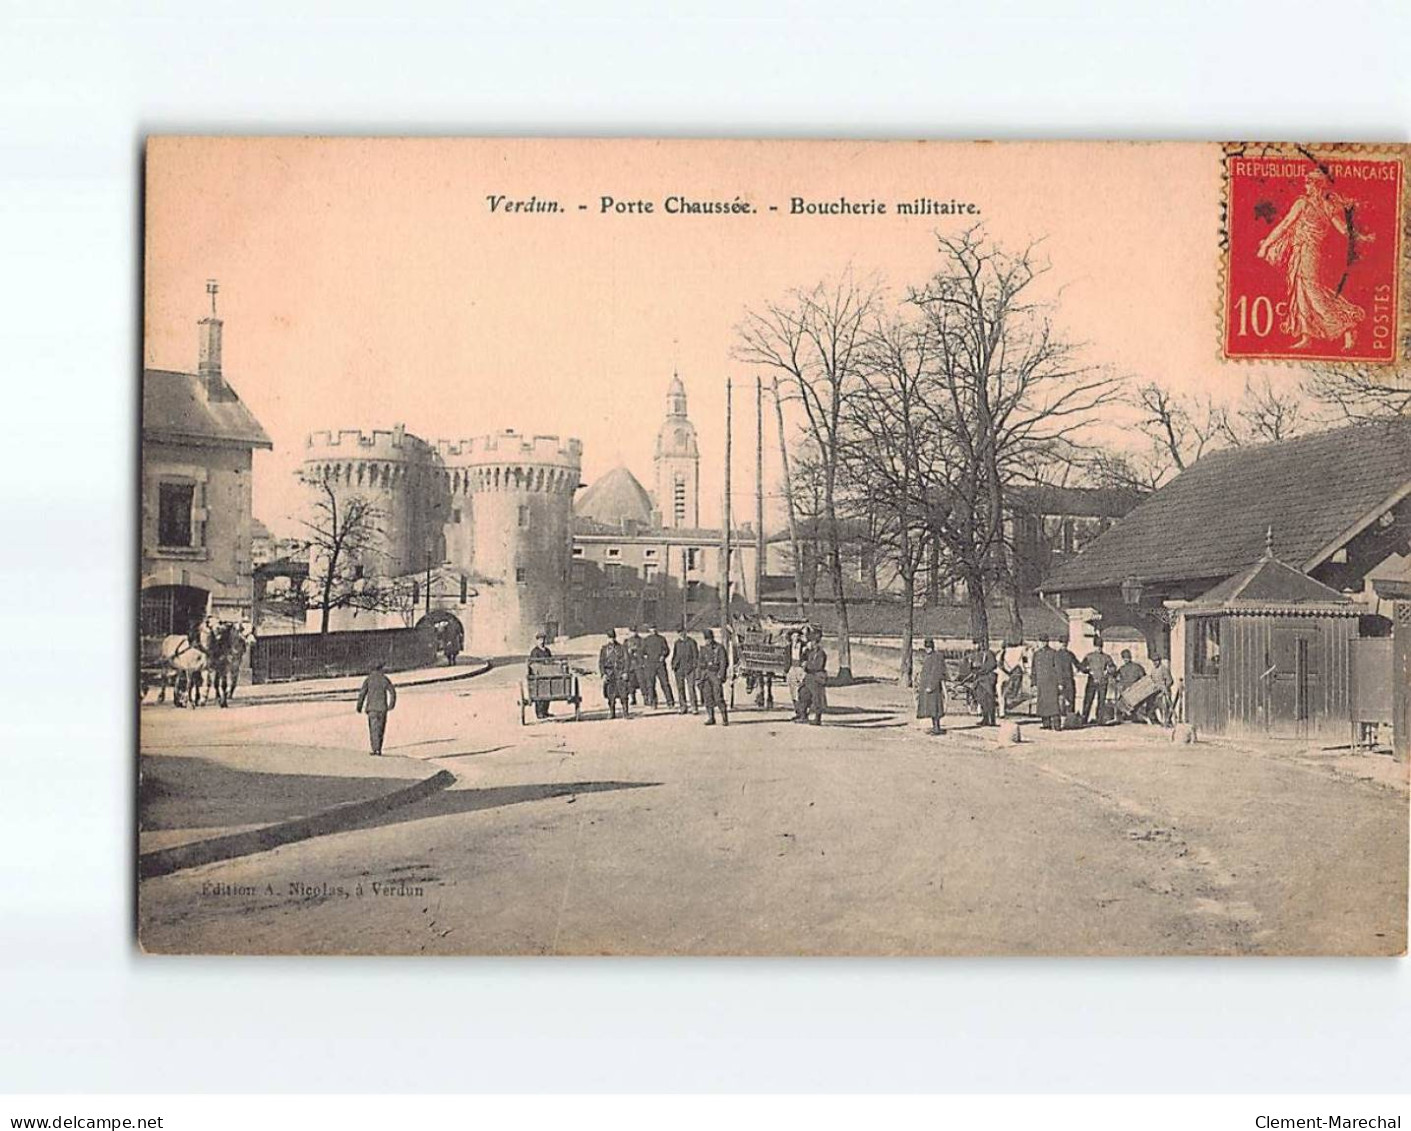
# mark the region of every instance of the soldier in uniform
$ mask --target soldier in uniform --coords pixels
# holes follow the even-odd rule
[[[1060,643],[1055,651],[1059,682],[1061,706],[1059,728],[1067,725],[1068,717],[1075,713],[1077,703],[1076,696],[1076,674],[1078,666],[1077,659],[1065,643]]]
[[[724,647],[715,641],[713,632],[708,628],[703,632],[704,644],[700,647],[696,676],[700,694],[707,713],[706,726],[715,725],[715,711],[719,709],[722,725],[728,725],[728,712],[723,691],[725,678],[728,672],[728,656]]]
[[[673,647],[671,655],[671,666],[676,682],[680,713],[685,714],[688,708],[688,697],[690,713],[699,714],[699,701],[697,693],[696,674],[699,657],[699,647],[683,626]]]
[[[940,720],[945,711],[944,685],[945,671],[944,659],[936,650],[932,639],[928,638],[924,640],[922,668],[916,684],[917,719],[930,718],[932,724],[929,733],[936,736],[943,733]]]
[[[625,677],[627,700],[633,705],[637,705],[637,694],[641,691],[644,704],[647,696],[643,683],[642,660],[642,647],[643,641],[638,628],[634,626],[624,645],[627,657]]]
[[[826,673],[827,655],[821,641],[821,631],[815,629],[811,634],[802,657],[803,679],[795,705],[794,723],[809,722],[813,725],[821,725],[821,717],[826,704]]]
[[[1035,687],[1037,702],[1036,709],[1042,729],[1060,729],[1061,721],[1060,678],[1057,653],[1050,645],[1048,634],[1040,634],[1039,645],[1032,658],[1032,679]]]
[[[643,689],[647,705],[655,708],[658,704],[658,683],[668,708],[675,708],[675,699],[667,673],[666,663],[670,648],[664,636],[659,633],[654,625],[648,625],[648,635],[643,639],[641,657],[644,680]]]
[[[974,648],[967,658],[980,717],[980,726],[996,726],[997,693],[997,661],[982,637],[975,637]]]
[[[603,681],[603,693],[609,707],[610,718],[617,718],[616,703],[621,702],[624,718],[629,718],[627,684],[628,658],[626,648],[617,641],[615,630],[608,629],[607,641],[599,652],[598,669]]]
[[[1116,667],[1110,656],[1105,653],[1101,636],[1094,636],[1092,649],[1083,659],[1079,666],[1087,677],[1082,708],[1082,716],[1085,725],[1090,722],[1101,724],[1105,722],[1106,697],[1109,683],[1115,674]]]

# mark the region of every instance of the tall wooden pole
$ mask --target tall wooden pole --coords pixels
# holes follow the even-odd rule
[[[763,616],[762,602],[766,560],[766,542],[764,524],[764,508],[763,455],[764,435],[762,379],[757,375],[756,380],[756,545],[756,558],[754,574],[754,604],[757,615]]]
[[[732,419],[732,383],[727,379],[726,402],[724,468],[723,517],[721,551],[720,609],[721,643],[728,648],[729,609],[731,566],[731,501]]]
[[[792,482],[778,378],[773,380],[773,392],[776,411],[785,496],[791,542],[797,611],[802,618],[805,614],[803,571],[800,542],[792,489]]]

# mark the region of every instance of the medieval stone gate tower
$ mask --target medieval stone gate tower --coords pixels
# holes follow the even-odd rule
[[[552,436],[524,436],[512,430],[473,439],[438,443],[438,454],[450,486],[451,512],[446,528],[447,559],[473,574],[477,592],[467,629],[476,651],[523,650],[542,628],[555,635],[566,622],[572,550],[572,502],[581,474],[581,442]]]
[[[429,444],[398,425],[389,431],[315,432],[308,437],[301,474],[311,509],[328,485],[341,501],[361,495],[377,509],[379,533],[376,543],[357,563],[366,578],[419,577],[429,560],[465,574],[475,596],[459,614],[466,629],[466,649],[484,655],[525,650],[539,630],[557,631],[566,621],[572,550],[572,500],[581,476],[581,442],[552,436],[525,436],[512,430],[474,438]],[[376,618],[362,615],[353,623],[338,623],[334,627],[384,627]]]

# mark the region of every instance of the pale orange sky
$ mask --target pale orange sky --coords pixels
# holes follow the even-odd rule
[[[145,364],[194,370],[207,277],[219,279],[225,374],[272,436],[276,451],[256,456],[255,515],[283,533],[299,497],[293,476],[309,430],[405,426],[427,439],[465,437],[506,428],[582,439],[585,483],[623,462],[650,488],[652,448],[673,366],[685,381],[702,448],[702,520],[716,522],[720,508],[725,380],[736,378],[736,514],[753,514],[753,372],[729,359],[742,311],[846,269],[880,276],[897,292],[924,281],[936,264],[933,232],[960,230],[976,217],[805,217],[788,215],[788,197],[897,201],[923,196],[976,202],[988,234],[1013,246],[1040,236],[1052,267],[1044,293],[1061,296],[1057,322],[1095,364],[1185,390],[1239,391],[1247,376],[1269,370],[1220,361],[1217,310],[1220,149],[1208,144],[204,139],[153,139],[148,145]],[[660,204],[672,192],[698,199],[747,199],[761,210],[754,216],[670,216]],[[568,211],[560,215],[490,213],[487,194],[557,199]],[[602,195],[657,201],[655,215],[601,215]]]

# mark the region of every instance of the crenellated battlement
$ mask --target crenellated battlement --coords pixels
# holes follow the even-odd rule
[[[404,461],[425,461],[433,456],[434,448],[421,438],[409,433],[399,424],[388,430],[375,429],[369,432],[355,429],[334,431],[326,430],[311,432],[306,439],[306,461],[315,461],[322,458],[337,459],[370,459]]]
[[[581,466],[582,442],[576,439],[564,439],[555,435],[525,435],[513,430],[506,431],[470,438],[437,441],[436,447],[438,454],[449,463],[461,466],[508,461],[567,467]]]

